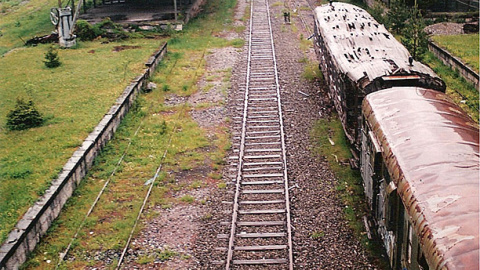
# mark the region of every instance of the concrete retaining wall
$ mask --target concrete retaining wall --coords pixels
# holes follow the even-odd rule
[[[452,55],[447,51],[431,41],[429,41],[428,46],[429,50],[437,57],[442,60],[443,63],[448,66],[459,71],[460,74],[468,81],[473,83],[478,90],[479,86],[479,74],[469,67],[464,64],[461,60],[456,57]]]
[[[18,269],[26,260],[28,253],[32,251],[50,226],[53,220],[57,218],[63,206],[71,196],[73,192],[92,165],[95,158],[106,144],[112,137],[114,133],[129,110],[135,99],[148,82],[146,81],[153,73],[158,64],[167,52],[167,45],[165,42],[160,49],[151,56],[145,64],[146,68],[143,73],[131,82],[117,100],[100,122],[85,140],[81,146],[76,150],[64,166],[61,172],[46,192],[24,215],[9,234],[7,239],[0,248],[0,269]]]

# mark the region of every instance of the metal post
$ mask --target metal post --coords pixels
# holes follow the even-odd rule
[[[177,19],[177,0],[174,0],[174,16],[176,22]]]

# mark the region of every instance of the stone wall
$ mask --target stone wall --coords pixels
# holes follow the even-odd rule
[[[464,64],[461,60],[456,57],[452,55],[447,51],[431,41],[429,41],[428,46],[429,50],[445,64],[455,70],[458,70],[461,76],[462,76],[468,81],[474,84],[477,89],[479,88],[479,74],[469,67]]]
[[[163,58],[167,51],[167,45],[165,42],[161,48],[152,55],[145,64],[146,68],[143,73],[132,81],[123,92],[93,131],[88,136],[80,147],[74,152],[50,187],[40,199],[31,207],[27,211],[15,227],[9,234],[7,239],[0,248],[0,269],[18,269],[26,260],[28,253],[32,251],[50,226],[53,221],[58,217],[63,206],[71,196],[73,192],[92,165],[95,158],[111,138],[120,124],[121,120],[125,117],[134,101],[138,95],[146,85],[148,79],[153,73],[157,65]]]

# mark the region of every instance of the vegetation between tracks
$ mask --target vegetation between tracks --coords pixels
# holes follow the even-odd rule
[[[121,125],[114,138],[107,146],[86,178],[79,187],[49,231],[24,267],[28,269],[40,268],[44,269],[53,268],[58,259],[58,254],[64,250],[101,187],[111,177],[112,181],[100,200],[99,204],[87,221],[69,254],[74,260],[66,259],[61,268],[80,269],[87,266],[106,267],[114,265],[119,253],[125,244],[147,189],[144,185],[154,174],[164,152],[168,147],[168,152],[144,214],[142,218],[148,220],[159,215],[153,208],[168,209],[182,204],[201,205],[207,201],[208,197],[197,198],[189,193],[206,186],[221,187],[220,172],[224,162],[224,156],[230,145],[227,129],[221,125],[205,128],[200,127],[192,118],[190,112],[205,110],[223,105],[220,103],[199,103],[195,105],[185,102],[189,97],[201,90],[196,83],[206,72],[204,59],[208,53],[207,49],[229,46],[239,47],[244,43],[241,39],[227,40],[221,37],[221,33],[226,27],[236,30],[230,23],[235,0],[208,2],[205,14],[190,23],[182,33],[175,33],[169,43],[169,53],[159,66],[157,73],[152,79],[159,86],[153,92],[143,95]],[[188,256],[172,250],[158,250],[153,254],[139,256],[136,263],[142,265],[174,258],[188,258]],[[227,69],[217,74],[211,74],[205,78],[207,82],[211,80],[221,80],[224,92],[228,88],[231,70]],[[110,176],[120,157],[131,140],[131,146],[113,178]],[[170,136],[173,140],[168,144]]]
[[[380,240],[369,240],[366,234],[362,216],[368,215],[368,210],[364,195],[361,176],[359,171],[350,169],[349,159],[352,158],[351,152],[340,121],[334,112],[329,118],[318,120],[311,131],[310,135],[313,145],[313,150],[315,154],[327,160],[336,177],[337,181],[336,189],[343,204],[345,217],[356,238],[366,247],[369,252],[369,256],[375,260],[382,269],[388,269],[388,263],[383,255],[383,248]]]

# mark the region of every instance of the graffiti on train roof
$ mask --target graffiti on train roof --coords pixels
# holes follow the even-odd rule
[[[383,25],[378,23],[373,17],[364,10],[356,6],[344,3],[336,2],[320,6],[315,9],[316,22],[322,35],[336,62],[336,66],[353,81],[357,82],[366,76],[371,81],[375,79],[386,75],[405,74],[412,74],[419,73],[428,74],[433,77],[438,77],[431,69],[414,60],[411,65],[409,59],[411,56],[406,48],[389,33]]]
[[[436,269],[473,269],[478,267],[479,253],[479,134],[478,125],[443,93],[422,88],[404,87],[375,92],[367,96],[363,103],[363,111],[381,146],[382,154],[389,172],[414,226],[429,264]]]

